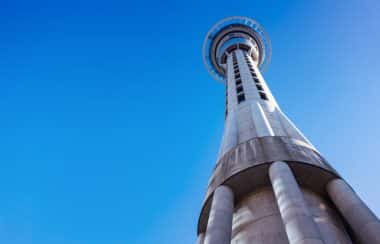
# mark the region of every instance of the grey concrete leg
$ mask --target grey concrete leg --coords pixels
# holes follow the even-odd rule
[[[287,164],[283,162],[274,162],[269,169],[269,174],[276,199],[285,228],[288,239],[290,244],[323,244],[324,242],[317,225],[316,225],[305,201],[301,191],[291,170]]]
[[[198,236],[197,240],[197,244],[204,244],[204,240],[205,234],[204,233],[200,233]]]
[[[331,199],[334,203],[342,215],[348,223],[352,229],[355,235],[359,240],[363,244],[380,244],[380,221],[352,189],[346,182],[340,179],[335,179],[330,182],[327,186],[327,191]]]
[[[210,212],[208,222],[204,244],[230,244],[231,240],[232,225],[232,221],[234,208],[234,196],[232,191],[229,187],[225,186],[219,186],[214,193]]]

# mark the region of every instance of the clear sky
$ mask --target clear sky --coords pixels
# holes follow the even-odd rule
[[[222,1],[88,1],[28,1],[2,0],[0,6],[0,242],[10,244],[158,244],[195,243],[196,223],[209,176],[215,162],[224,123],[224,89],[222,84],[212,80],[202,64],[201,46],[208,29],[219,19],[232,15],[247,15],[259,21],[270,35],[273,47],[273,58],[265,77],[282,109],[348,181],[375,212],[380,216],[380,155],[380,112],[379,85],[380,0],[356,1]]]

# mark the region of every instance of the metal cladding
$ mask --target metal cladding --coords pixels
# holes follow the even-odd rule
[[[309,244],[313,243],[336,244],[380,244],[380,221],[307,139],[287,117],[281,110],[261,73],[269,63],[271,55],[270,40],[262,27],[255,21],[246,17],[230,17],[219,22],[211,28],[205,39],[203,47],[203,58],[207,69],[214,78],[225,82],[226,92],[225,127],[217,162],[210,179],[198,223],[198,244]]]

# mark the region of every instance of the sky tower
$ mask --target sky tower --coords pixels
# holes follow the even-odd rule
[[[206,67],[212,76],[226,84],[225,128],[217,161],[209,182],[198,223],[198,244],[358,244],[380,244],[380,223],[378,219],[352,189],[303,135],[281,110],[266,83],[261,73],[269,63],[271,55],[271,47],[269,38],[261,26],[255,21],[246,17],[229,17],[215,24],[208,33],[204,41],[203,56]]]

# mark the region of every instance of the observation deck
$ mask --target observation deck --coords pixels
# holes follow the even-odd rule
[[[207,69],[214,79],[223,81],[225,78],[226,70],[225,72],[227,58],[228,54],[237,49],[244,49],[254,60],[258,61],[258,66],[262,72],[264,71],[269,63],[271,58],[271,45],[270,40],[264,29],[254,20],[250,18],[241,16],[234,16],[223,19],[214,25],[207,34],[203,44],[203,60]]]

